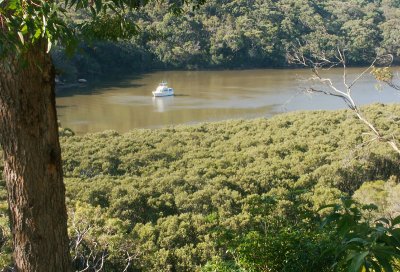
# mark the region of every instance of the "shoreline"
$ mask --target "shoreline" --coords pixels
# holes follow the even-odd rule
[[[141,71],[137,71],[118,73],[86,74],[78,76],[78,78],[85,78],[89,80],[88,82],[98,82],[112,80],[125,79],[128,77],[136,77],[154,73],[167,72],[204,72],[245,71],[270,70],[286,71],[295,70],[311,70],[311,68],[297,65],[298,66],[291,66],[276,66],[254,67],[240,67],[236,68],[226,67],[216,67],[193,69],[176,68],[156,69],[145,70]],[[65,81],[64,80],[65,84],[56,84],[58,89],[64,89],[71,88],[82,85],[82,83]],[[363,68],[368,68],[368,65],[353,65],[349,66],[345,66],[347,70]],[[400,63],[388,67],[395,69],[400,69]],[[325,70],[340,69],[344,68],[340,66],[336,66]]]
[[[284,118],[289,119],[293,118],[297,115],[308,115],[312,116],[316,114],[331,114],[335,112],[339,115],[344,113],[348,114],[349,119],[350,118],[354,117],[354,113],[350,109],[344,108],[343,109],[319,110],[298,110],[287,112],[278,113],[270,116],[245,118],[235,118],[220,120],[215,120],[195,122],[172,125],[168,125],[156,127],[144,128],[133,128],[128,131],[123,132],[113,129],[108,129],[90,132],[78,132],[68,127],[63,127],[61,122],[59,120],[60,129],[69,133],[65,136],[71,136],[70,132],[79,137],[102,134],[109,134],[109,133],[121,136],[138,132],[149,132],[153,133],[158,132],[167,132],[173,130],[180,130],[195,129],[204,126],[221,126],[226,125],[229,123],[255,123],[264,120],[279,119]],[[368,111],[377,107],[382,108],[388,107],[393,108],[400,106],[400,102],[395,103],[373,103],[360,106],[361,111]]]

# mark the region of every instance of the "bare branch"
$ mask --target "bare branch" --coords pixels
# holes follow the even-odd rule
[[[365,74],[373,68],[377,60],[377,59],[376,57],[369,67],[365,69],[362,73],[359,74],[357,78],[355,78],[351,84],[350,84],[348,88],[351,89]]]
[[[127,264],[124,269],[123,272],[126,272],[130,266],[131,264],[131,262],[133,258],[133,256],[130,256],[128,252],[126,252],[127,258],[126,257],[127,263]]]
[[[386,84],[392,88],[396,90],[400,91],[400,85],[396,84],[392,81],[385,81]]]
[[[347,83],[347,79],[346,66],[346,61],[344,51],[343,49],[343,54],[340,49],[341,48],[336,49],[338,50],[340,61],[342,63],[343,69],[343,82],[347,90],[350,90],[350,88]]]
[[[336,57],[338,61],[343,67],[343,82],[346,89],[344,92],[335,86],[330,78],[323,78],[318,71],[324,66],[337,63],[329,60],[324,53],[322,54],[313,54],[311,59],[305,57],[303,53],[299,51],[291,54],[292,60],[297,61],[298,64],[302,64],[307,67],[311,67],[314,76],[309,79],[327,87],[328,90],[310,87],[306,91],[309,93],[319,93],[340,98],[345,102],[349,109],[351,109],[360,121],[366,125],[372,133],[373,137],[369,142],[376,141],[386,142],[393,150],[400,154],[400,150],[397,144],[397,142],[393,135],[389,138],[384,136],[363,114],[355,102],[352,96],[352,88],[368,71],[374,71],[374,65],[379,62],[390,59],[388,56],[376,57],[370,65],[349,84],[347,82],[346,62],[345,51],[338,48]],[[400,90],[400,86],[393,83],[391,74],[388,75],[384,73],[379,75],[386,84],[397,90]]]

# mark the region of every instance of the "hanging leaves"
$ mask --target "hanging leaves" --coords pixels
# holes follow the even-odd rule
[[[47,45],[46,51],[49,52],[52,46],[59,43],[71,50],[71,46],[76,45],[78,40],[109,40],[126,39],[138,33],[138,28],[132,18],[130,13],[133,9],[137,9],[147,4],[148,0],[66,0],[63,2],[54,1],[32,0],[0,0],[0,41],[2,45],[0,49],[0,53],[20,51],[26,47],[39,41],[45,41]],[[83,14],[90,14],[78,23],[71,23],[68,19],[69,15],[68,10],[74,10]],[[170,3],[170,11],[177,13],[181,10],[183,5],[192,3],[192,1],[176,1]],[[196,7],[206,0],[193,0],[193,3]]]

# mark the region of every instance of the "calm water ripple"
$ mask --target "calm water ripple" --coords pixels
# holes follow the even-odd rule
[[[182,124],[191,124],[199,122],[241,118],[268,117],[283,112],[299,110],[326,110],[346,108],[342,100],[322,95],[307,95],[302,91],[312,83],[305,80],[312,75],[310,71],[301,69],[262,69],[260,70],[221,71],[172,71],[151,73],[122,80],[107,80],[78,87],[57,90],[57,102],[59,119],[63,127],[69,127],[78,133],[95,132],[109,129],[125,132],[135,128],[152,128]],[[354,97],[359,104],[365,104],[377,102],[386,103],[400,103],[400,92],[385,87],[380,90],[376,89],[376,82],[371,75],[367,75],[354,87]],[[175,97],[153,98],[151,93],[163,79],[175,90]],[[342,69],[331,69],[324,74],[333,79],[338,86],[342,88]],[[362,68],[352,68],[347,70],[349,83],[361,72]]]

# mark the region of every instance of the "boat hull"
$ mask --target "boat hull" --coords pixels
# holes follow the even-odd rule
[[[152,92],[154,97],[158,97],[173,96],[174,94],[174,92]]]

